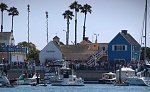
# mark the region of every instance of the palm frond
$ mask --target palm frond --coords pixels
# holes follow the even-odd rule
[[[1,11],[4,12],[2,11],[7,10],[8,6],[4,3],[1,3],[0,6]]]

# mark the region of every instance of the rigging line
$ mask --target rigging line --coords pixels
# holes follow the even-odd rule
[[[145,13],[144,11],[143,24],[142,22],[141,34],[140,38],[141,46],[143,43],[142,41],[144,28],[145,22]]]

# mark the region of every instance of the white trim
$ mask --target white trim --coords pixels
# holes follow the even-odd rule
[[[123,44],[115,44],[113,45],[112,46],[112,51],[120,51],[127,51],[127,45]],[[119,48],[118,50],[116,47],[116,50],[115,49],[115,46],[122,46],[122,50]]]
[[[131,58],[130,58],[132,61],[132,45],[130,43],[131,47],[131,51],[130,49],[131,53]]]

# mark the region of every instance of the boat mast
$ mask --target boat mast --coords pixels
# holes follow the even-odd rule
[[[147,24],[147,0],[146,0],[145,9],[145,37],[144,35],[145,41],[144,54],[144,61],[146,65],[146,36]]]

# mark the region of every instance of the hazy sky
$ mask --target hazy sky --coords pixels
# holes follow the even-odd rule
[[[139,43],[142,29],[144,15],[145,1],[147,0],[78,0],[78,4],[79,3],[83,5],[87,3],[88,4],[92,6],[92,14],[87,14],[86,29],[86,36],[90,38],[88,39],[94,42],[95,38],[94,34],[99,34],[98,39],[98,43],[109,43],[122,29],[126,29]],[[46,36],[46,18],[45,11],[48,11],[49,15],[48,21],[49,25],[48,27],[49,29],[49,41],[51,41],[56,34],[57,32],[57,35],[63,43],[66,43],[66,33],[62,30],[66,30],[66,21],[62,15],[65,11],[69,9],[69,5],[75,1],[73,0],[0,0],[2,2],[6,4],[10,7],[14,6],[15,7],[17,8],[19,12],[19,16],[15,16],[14,19],[14,35],[16,43],[24,41],[28,41],[27,38],[28,37],[27,33],[28,29],[27,24],[28,24],[27,17],[27,4],[31,5],[30,6],[30,41],[34,43],[40,51],[44,48],[47,43]],[[83,33],[83,26],[84,14],[80,13],[78,13],[78,18],[77,39],[77,43],[81,42]],[[7,32],[11,30],[11,18],[5,10],[4,15],[4,31]],[[69,44],[72,44],[71,41],[74,42],[74,18],[70,21],[70,25]],[[148,12],[148,23],[147,42],[147,46],[150,47],[150,12]],[[148,10],[150,11],[150,2],[148,2],[149,6]],[[1,17],[1,12],[0,15]]]

